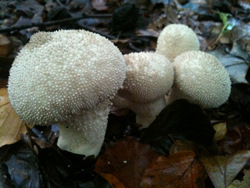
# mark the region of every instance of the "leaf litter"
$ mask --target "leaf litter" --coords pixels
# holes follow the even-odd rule
[[[38,128],[31,130],[27,129],[24,122],[15,114],[7,99],[7,93],[1,89],[0,114],[0,147],[1,172],[0,177],[8,177],[9,183],[18,186],[32,185],[38,187],[126,187],[180,187],[209,187],[208,180],[206,173],[213,184],[210,187],[236,187],[243,188],[249,185],[249,176],[248,163],[250,146],[249,93],[249,54],[250,50],[249,39],[250,3],[246,1],[238,1],[233,3],[229,1],[126,1],[95,1],[91,2],[79,0],[66,1],[58,0],[27,0],[23,1],[0,1],[0,29],[10,29],[3,32],[3,37],[7,37],[11,40],[13,49],[9,50],[5,57],[0,57],[0,80],[6,80],[10,66],[17,53],[28,41],[30,36],[39,30],[44,31],[52,31],[58,29],[85,29],[96,32],[113,40],[123,53],[128,53],[136,51],[155,51],[157,37],[164,26],[170,23],[182,23],[190,26],[198,35],[201,45],[201,49],[215,55],[227,69],[233,82],[232,92],[228,101],[219,108],[204,110],[180,101],[173,106],[174,110],[165,109],[148,129],[138,132],[133,112],[126,111],[121,117],[115,118],[110,115],[106,139],[101,153],[96,161],[59,150],[56,145],[57,134],[49,127]],[[20,174],[26,174],[25,178],[7,169],[20,169]],[[67,22],[63,19],[73,19],[81,16],[85,18],[79,20]],[[36,26],[22,28],[23,25],[35,24]],[[96,17],[97,14],[108,15],[104,18]],[[138,19],[130,24],[133,17]],[[84,14],[93,15],[95,17],[88,17]],[[50,21],[56,21],[52,25]],[[6,82],[2,85],[6,88]],[[115,17],[111,15],[115,12]]]

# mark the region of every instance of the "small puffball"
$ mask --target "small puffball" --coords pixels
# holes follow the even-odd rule
[[[175,82],[173,87],[168,98],[169,102],[171,102],[179,98],[183,98],[188,100],[193,103],[198,104],[202,107],[205,108],[217,107],[224,103],[228,98],[230,94],[231,90],[231,83],[229,75],[226,70],[221,64],[216,57],[207,53],[199,51],[189,51],[177,56],[173,63],[175,72]]]
[[[181,24],[170,24],[163,29],[158,38],[157,43],[156,52],[165,56],[172,62],[173,62],[175,57],[176,57],[182,53],[188,51],[198,51],[200,47],[199,41],[196,34],[195,33],[192,29],[185,25]]]
[[[131,53],[124,56],[127,65],[127,69],[126,78],[123,84],[123,88],[118,91],[119,96],[126,98],[131,101],[136,102],[144,103],[153,101],[165,95],[169,91],[173,84],[174,73],[172,65],[169,60],[162,55],[154,53],[148,52],[142,52],[138,53]]]
[[[168,93],[173,84],[174,74],[172,63],[168,59],[162,55],[154,53],[148,52],[142,52],[138,53],[131,53],[124,56],[127,65],[127,69],[126,78],[123,84],[123,88],[119,90],[117,95],[112,101],[115,107],[120,108],[129,108],[137,114],[136,121],[137,123],[142,125],[142,128],[145,128],[152,123],[155,118],[166,105],[165,94]]]

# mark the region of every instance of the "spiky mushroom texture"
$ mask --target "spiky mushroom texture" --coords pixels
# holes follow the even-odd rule
[[[204,108],[208,108],[217,107],[224,103],[228,98],[230,94],[231,90],[231,83],[229,75],[225,69],[221,64],[216,57],[207,53],[199,51],[189,51],[177,56],[173,63],[175,73],[174,84],[172,88],[168,97],[168,103],[180,98],[187,99],[189,102],[197,104]]]
[[[124,55],[125,61],[126,59],[127,69],[126,78],[123,84],[123,88],[118,91],[118,93],[112,101],[114,106],[117,108],[128,108],[135,112],[137,115],[136,119],[137,123],[143,125],[142,128],[144,128],[151,124],[151,123],[160,112],[166,105],[165,99],[165,95],[170,89],[173,83],[174,74],[173,67],[169,60],[162,55],[148,52],[142,52],[138,53],[131,53],[127,55]]]
[[[69,151],[73,153],[97,156],[99,152],[103,142],[106,130],[108,114],[111,104],[110,100],[122,86],[126,73],[126,66],[125,61],[120,51],[108,40],[100,35],[82,30],[62,30],[54,32],[42,32],[35,34],[31,37],[30,41],[21,51],[15,60],[10,71],[8,90],[11,104],[20,117],[30,123],[41,125],[58,124],[60,132],[58,145],[61,149]]]
[[[195,33],[192,29],[185,25],[181,24],[170,24],[163,29],[158,38],[157,43],[156,52],[165,56],[172,62],[174,61],[175,57],[176,57],[182,53],[188,51],[198,51],[200,47],[199,41],[196,34]]]

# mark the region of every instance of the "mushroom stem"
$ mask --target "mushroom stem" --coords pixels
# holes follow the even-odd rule
[[[173,84],[172,88],[171,88],[170,92],[167,97],[167,105],[168,105],[174,101],[180,99],[184,99],[182,98],[187,99],[189,99],[190,102],[195,102],[190,99],[189,98],[186,94],[185,96],[185,93],[180,90],[176,85],[177,84]]]
[[[141,104],[140,103],[141,107],[137,109],[137,103],[134,103],[132,110],[135,111],[136,111],[137,116],[136,117],[136,123],[140,124],[143,126],[139,128],[141,129],[146,128],[155,120],[157,115],[165,108],[166,104],[165,96],[162,97],[154,101],[147,103]]]
[[[60,135],[57,143],[58,147],[64,150],[78,154],[83,154],[87,156],[93,155],[97,156],[102,146],[106,132],[108,115],[111,104],[111,102],[107,100],[107,101],[101,103],[97,105],[94,109],[87,111],[83,111],[79,115],[73,116],[67,121],[59,123],[58,126],[60,131]]]
[[[114,99],[112,100],[113,104],[116,108],[128,108],[132,110],[132,111],[136,113],[136,123],[140,124],[143,126],[139,128],[142,129],[147,127],[154,121],[156,117],[162,110],[166,105],[166,103],[165,96],[161,97],[156,100],[146,103],[141,103],[129,101],[128,99],[120,97],[121,96],[116,95]]]

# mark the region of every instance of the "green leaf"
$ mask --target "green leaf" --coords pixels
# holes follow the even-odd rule
[[[224,26],[223,27],[221,33],[224,34],[232,30],[234,26],[234,24],[230,23],[228,23],[228,17],[232,15],[231,14],[225,13],[224,13],[217,11],[218,15],[219,13],[220,18],[222,21]]]
[[[224,13],[217,11],[218,15],[219,13],[220,18],[222,21],[224,25],[226,25],[228,20],[228,16],[231,14]]]

